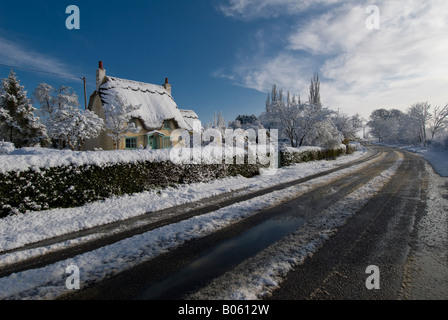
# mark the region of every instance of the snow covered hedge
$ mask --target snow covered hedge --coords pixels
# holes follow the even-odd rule
[[[184,164],[178,165],[170,161],[170,150],[101,151],[97,152],[79,152],[39,148],[23,148],[14,150],[7,154],[0,155],[0,218],[13,214],[57,208],[64,208],[81,206],[89,202],[105,199],[114,196],[137,193],[145,191],[184,183],[205,182],[221,178],[240,175],[246,177],[252,177],[259,174],[261,168],[270,165],[252,164],[240,164],[211,164],[203,161],[202,164]],[[329,159],[355,151],[355,146],[342,145],[338,149],[330,150],[317,147],[286,148],[279,151],[280,165],[285,166],[300,162]]]
[[[160,161],[150,158],[149,154],[140,160],[132,160],[110,163],[102,161],[79,163],[80,159],[75,158],[75,152],[72,157],[72,163],[66,163],[59,159],[63,165],[55,166],[41,160],[40,164],[47,163],[46,166],[27,166],[22,163],[23,170],[1,170],[0,175],[0,218],[12,214],[43,210],[54,208],[64,208],[80,206],[86,203],[124,194],[137,193],[156,188],[160,188],[181,183],[205,182],[215,179],[239,175],[246,177],[258,175],[262,166],[257,164],[197,164],[177,165],[158,156]],[[0,156],[1,161],[7,160],[11,161],[15,156]],[[138,152],[128,153],[130,158],[134,159]],[[99,152],[97,157],[104,156],[104,152]],[[66,162],[71,160],[67,157]]]
[[[342,144],[338,147],[333,149],[327,149],[320,147],[305,147],[293,148],[287,147],[280,151],[280,166],[288,166],[297,163],[320,160],[330,160],[342,155],[349,154],[353,153],[357,149],[356,145],[352,144]]]

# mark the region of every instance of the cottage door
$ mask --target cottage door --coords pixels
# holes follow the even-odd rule
[[[158,148],[157,143],[157,137],[156,137],[153,135],[149,135],[148,138],[148,144],[152,149],[156,149]]]

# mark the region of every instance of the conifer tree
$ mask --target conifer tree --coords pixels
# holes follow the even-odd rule
[[[1,138],[13,143],[19,148],[22,147],[34,146],[47,140],[46,128],[34,114],[36,110],[31,103],[30,99],[27,98],[27,93],[21,85],[12,68],[8,77],[2,81],[0,100],[0,124],[2,137]]]
[[[320,94],[320,86],[319,75],[317,74],[316,73],[312,79],[311,78],[310,90],[309,101],[310,105],[313,105],[318,107],[322,107],[321,99]]]

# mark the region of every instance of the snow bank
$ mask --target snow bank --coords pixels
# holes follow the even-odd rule
[[[354,148],[355,151],[359,151],[362,150],[363,147],[360,142],[354,141],[353,141],[349,143],[350,146]]]
[[[20,172],[38,168],[43,169],[54,167],[92,165],[102,166],[120,163],[153,162],[175,161],[180,159],[187,160],[192,156],[198,163],[209,164],[218,164],[224,161],[227,154],[235,156],[242,156],[247,153],[244,149],[238,148],[233,148],[208,145],[201,148],[184,148],[160,149],[152,150],[148,149],[128,150],[104,151],[81,151],[61,150],[41,148],[23,148],[14,150],[8,147],[10,153],[6,155],[0,155],[0,173],[13,171]]]
[[[14,151],[15,149],[15,148],[14,144],[10,142],[6,142],[3,140],[1,141],[0,142],[0,155],[7,155]]]
[[[293,147],[285,147],[284,150],[289,153],[302,153],[310,151],[321,151],[325,149],[321,147],[311,146],[302,146],[300,147],[295,148]]]
[[[405,150],[411,152],[420,156],[429,162],[436,172],[438,174],[445,177],[448,177],[448,151],[437,150],[433,150],[429,148],[415,146],[409,145],[389,144],[385,143],[377,143],[375,144],[382,145],[393,147]]]
[[[330,149],[316,146],[301,146],[296,148],[292,147],[285,147],[284,146],[283,151],[290,153],[297,153],[314,152],[325,151]],[[339,144],[338,146],[333,149],[339,149],[346,150],[346,145],[344,144]],[[357,150],[361,150],[360,144],[358,142],[358,145],[353,144],[354,148],[356,145],[357,149]]]

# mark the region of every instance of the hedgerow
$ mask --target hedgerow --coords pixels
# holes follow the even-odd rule
[[[323,160],[331,160],[336,158],[342,155],[350,154],[356,151],[356,147],[350,144],[345,145],[341,145],[340,147],[332,149],[314,148],[314,149],[297,152],[289,152],[286,150],[280,151],[280,166],[289,166],[293,164],[312,161]]]
[[[23,171],[11,171],[0,173],[0,218],[13,214],[45,210],[56,208],[67,208],[81,206],[89,202],[101,200],[114,196],[137,193],[175,185],[209,181],[222,178],[239,175],[249,178],[260,174],[260,169],[270,165],[252,164],[247,164],[247,157],[244,164],[187,164],[179,165],[169,161],[138,161],[115,163],[72,165],[44,168],[33,167]],[[333,159],[338,156],[355,151],[353,147],[345,148],[341,147],[333,150],[311,150],[298,153],[283,151],[279,151],[279,166],[286,166],[302,162],[326,159]]]
[[[68,166],[53,167],[45,169],[30,169],[26,171],[0,173],[0,218],[12,214],[43,210],[54,208],[66,208],[79,206],[92,201],[102,200],[112,196],[137,193],[154,189],[186,183],[203,182],[226,177],[240,175],[246,177],[252,177],[259,174],[259,170],[262,166],[258,164],[244,164],[234,165],[222,164],[204,165],[198,164],[176,165],[169,161],[161,162],[146,162],[120,163],[100,166],[96,165]]]

